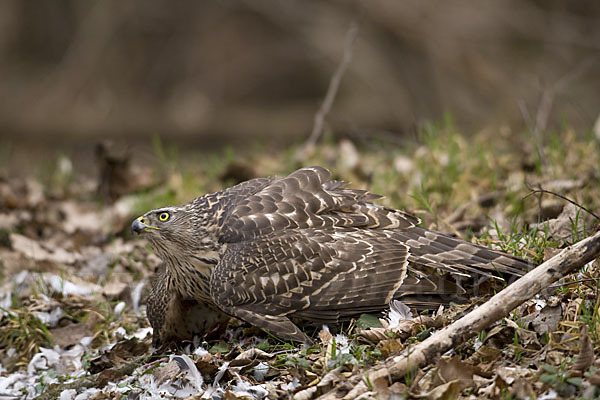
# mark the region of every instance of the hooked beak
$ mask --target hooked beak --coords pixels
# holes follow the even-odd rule
[[[139,217],[132,222],[131,227],[131,233],[141,234],[149,229],[158,229],[158,228],[151,226],[147,225],[145,220],[144,217]]]

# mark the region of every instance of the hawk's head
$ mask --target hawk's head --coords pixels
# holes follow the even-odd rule
[[[194,220],[193,216],[188,207],[184,206],[168,207],[152,210],[134,220],[131,226],[131,233],[144,234],[158,253],[162,256],[169,254],[178,253],[185,249],[193,249],[195,240]]]

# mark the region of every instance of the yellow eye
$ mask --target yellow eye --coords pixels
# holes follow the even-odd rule
[[[161,222],[163,222],[167,221],[170,217],[169,213],[167,212],[163,212],[159,214],[159,217],[158,217]]]

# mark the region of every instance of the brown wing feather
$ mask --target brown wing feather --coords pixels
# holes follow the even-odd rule
[[[254,312],[279,316],[292,315],[316,321],[331,323],[365,312],[381,310],[394,298],[419,307],[432,307],[452,301],[465,301],[465,288],[439,270],[451,271],[451,275],[492,276],[494,270],[512,273],[514,266],[501,264],[505,257],[511,262],[525,263],[481,247],[458,241],[463,250],[440,248],[430,244],[413,247],[406,244],[406,231],[382,230],[365,230],[353,228],[333,228],[326,230],[307,229],[291,231],[229,245],[225,255],[215,269],[211,281],[211,294],[219,306],[240,307]],[[409,235],[414,238],[418,234],[430,232],[419,229]],[[435,237],[443,242],[453,238],[439,235]],[[498,264],[493,268],[489,267],[494,262]],[[432,236],[431,243],[436,243]]]
[[[411,215],[375,204],[370,201],[380,197],[363,190],[346,189],[343,182],[330,181],[330,172],[320,167],[310,167],[298,170],[284,178],[274,179],[260,191],[238,202],[223,222],[221,240],[228,243],[257,238],[261,236],[284,230],[313,228],[324,229],[334,227],[351,227],[375,229],[407,229],[418,224],[419,220]]]
[[[216,266],[211,279],[211,294],[219,306],[240,307],[270,315],[287,315],[304,310],[335,310],[341,314],[356,314],[356,309],[378,310],[385,307],[405,277],[408,252],[406,246],[390,237],[390,231],[379,231],[365,232],[354,229],[342,228],[324,231],[311,229],[289,232],[279,235],[270,235],[259,239],[230,245],[220,263]]]

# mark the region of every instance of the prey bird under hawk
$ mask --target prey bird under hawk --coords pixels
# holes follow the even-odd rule
[[[335,324],[367,312],[384,310],[394,298],[416,308],[436,308],[441,304],[464,301],[474,286],[485,280],[519,276],[529,269],[528,263],[518,258],[419,227],[419,219],[407,213],[374,203],[378,196],[363,190],[348,189],[344,182],[330,180],[330,171],[320,167],[301,168],[284,178],[261,178],[250,180],[219,192],[199,197],[187,204],[153,210],[134,220],[130,230],[145,235],[164,264],[152,279],[147,305],[148,317],[154,329],[154,345],[191,338],[230,316],[234,316],[282,338],[305,342],[311,341],[292,320],[302,320],[315,324]]]

